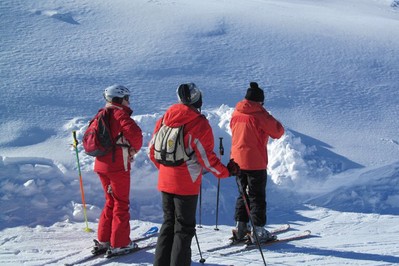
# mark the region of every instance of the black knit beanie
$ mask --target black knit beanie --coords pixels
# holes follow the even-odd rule
[[[257,102],[264,102],[264,93],[262,89],[260,88],[256,82],[250,82],[250,88],[247,89],[247,92],[245,96],[245,99]]]
[[[186,84],[181,84],[177,89],[177,95],[179,99],[180,102],[184,104],[191,105],[198,109],[201,108],[202,104],[202,94],[200,90],[198,89],[194,83],[188,83]]]

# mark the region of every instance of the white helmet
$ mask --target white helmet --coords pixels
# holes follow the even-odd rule
[[[197,108],[201,108],[202,104],[202,93],[200,89],[193,83],[185,83],[187,84],[182,84],[177,88],[176,93],[178,97],[179,102],[183,103],[184,104],[191,105]]]
[[[106,100],[106,101],[111,102],[115,98],[120,98],[120,99],[124,98],[128,100],[128,98],[130,95],[130,91],[125,87],[121,85],[116,85],[118,84],[107,87],[106,90],[105,88],[103,95]]]

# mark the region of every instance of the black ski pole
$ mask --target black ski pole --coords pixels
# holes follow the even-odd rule
[[[220,178],[218,178],[217,193],[216,213],[216,228],[215,226],[214,230],[218,231],[218,219],[219,203],[220,185]],[[219,149],[219,158],[221,162],[222,157],[224,154],[223,139],[223,137],[219,137],[220,142]]]
[[[201,222],[202,212],[201,214],[202,206],[202,181],[200,185],[199,201],[199,225],[196,227],[201,228],[202,228]]]
[[[200,256],[200,258],[199,262],[203,264],[205,263],[205,259],[202,257],[202,253],[200,247],[198,239],[196,232],[195,233],[195,237],[197,244]]]
[[[255,229],[252,217],[251,216],[249,206],[247,200],[247,196],[239,178],[239,174],[237,177],[237,183],[243,199],[244,203],[249,219],[250,222],[254,232],[255,240],[256,238],[256,243],[258,247],[260,252],[265,266],[266,266],[266,263],[261,246],[257,235],[255,231]]]

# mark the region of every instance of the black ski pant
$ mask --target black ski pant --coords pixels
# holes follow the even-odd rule
[[[250,212],[251,217],[255,226],[265,226],[267,221],[266,212],[266,195],[267,173],[266,169],[262,170],[241,170],[241,174],[236,177],[237,186],[239,181],[244,189],[244,194],[247,194],[247,201]],[[248,223],[249,219],[246,209],[245,204],[240,189],[239,190],[239,196],[237,197],[235,211],[235,220]]]
[[[162,203],[164,215],[164,221],[161,227],[158,239],[155,253],[154,266],[187,266],[191,265],[191,243],[192,239],[195,234],[196,218],[195,220],[198,195],[183,196],[162,192]]]

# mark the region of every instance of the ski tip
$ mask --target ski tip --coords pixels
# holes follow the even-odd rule
[[[291,229],[291,225],[287,223],[288,224],[283,224],[279,226],[281,227],[277,227],[283,230],[287,230]]]
[[[146,231],[143,235],[144,236],[151,235],[157,233],[158,233],[159,229],[157,226],[154,226],[152,227]]]
[[[148,231],[154,233],[158,232],[159,228],[156,226],[151,227]]]

